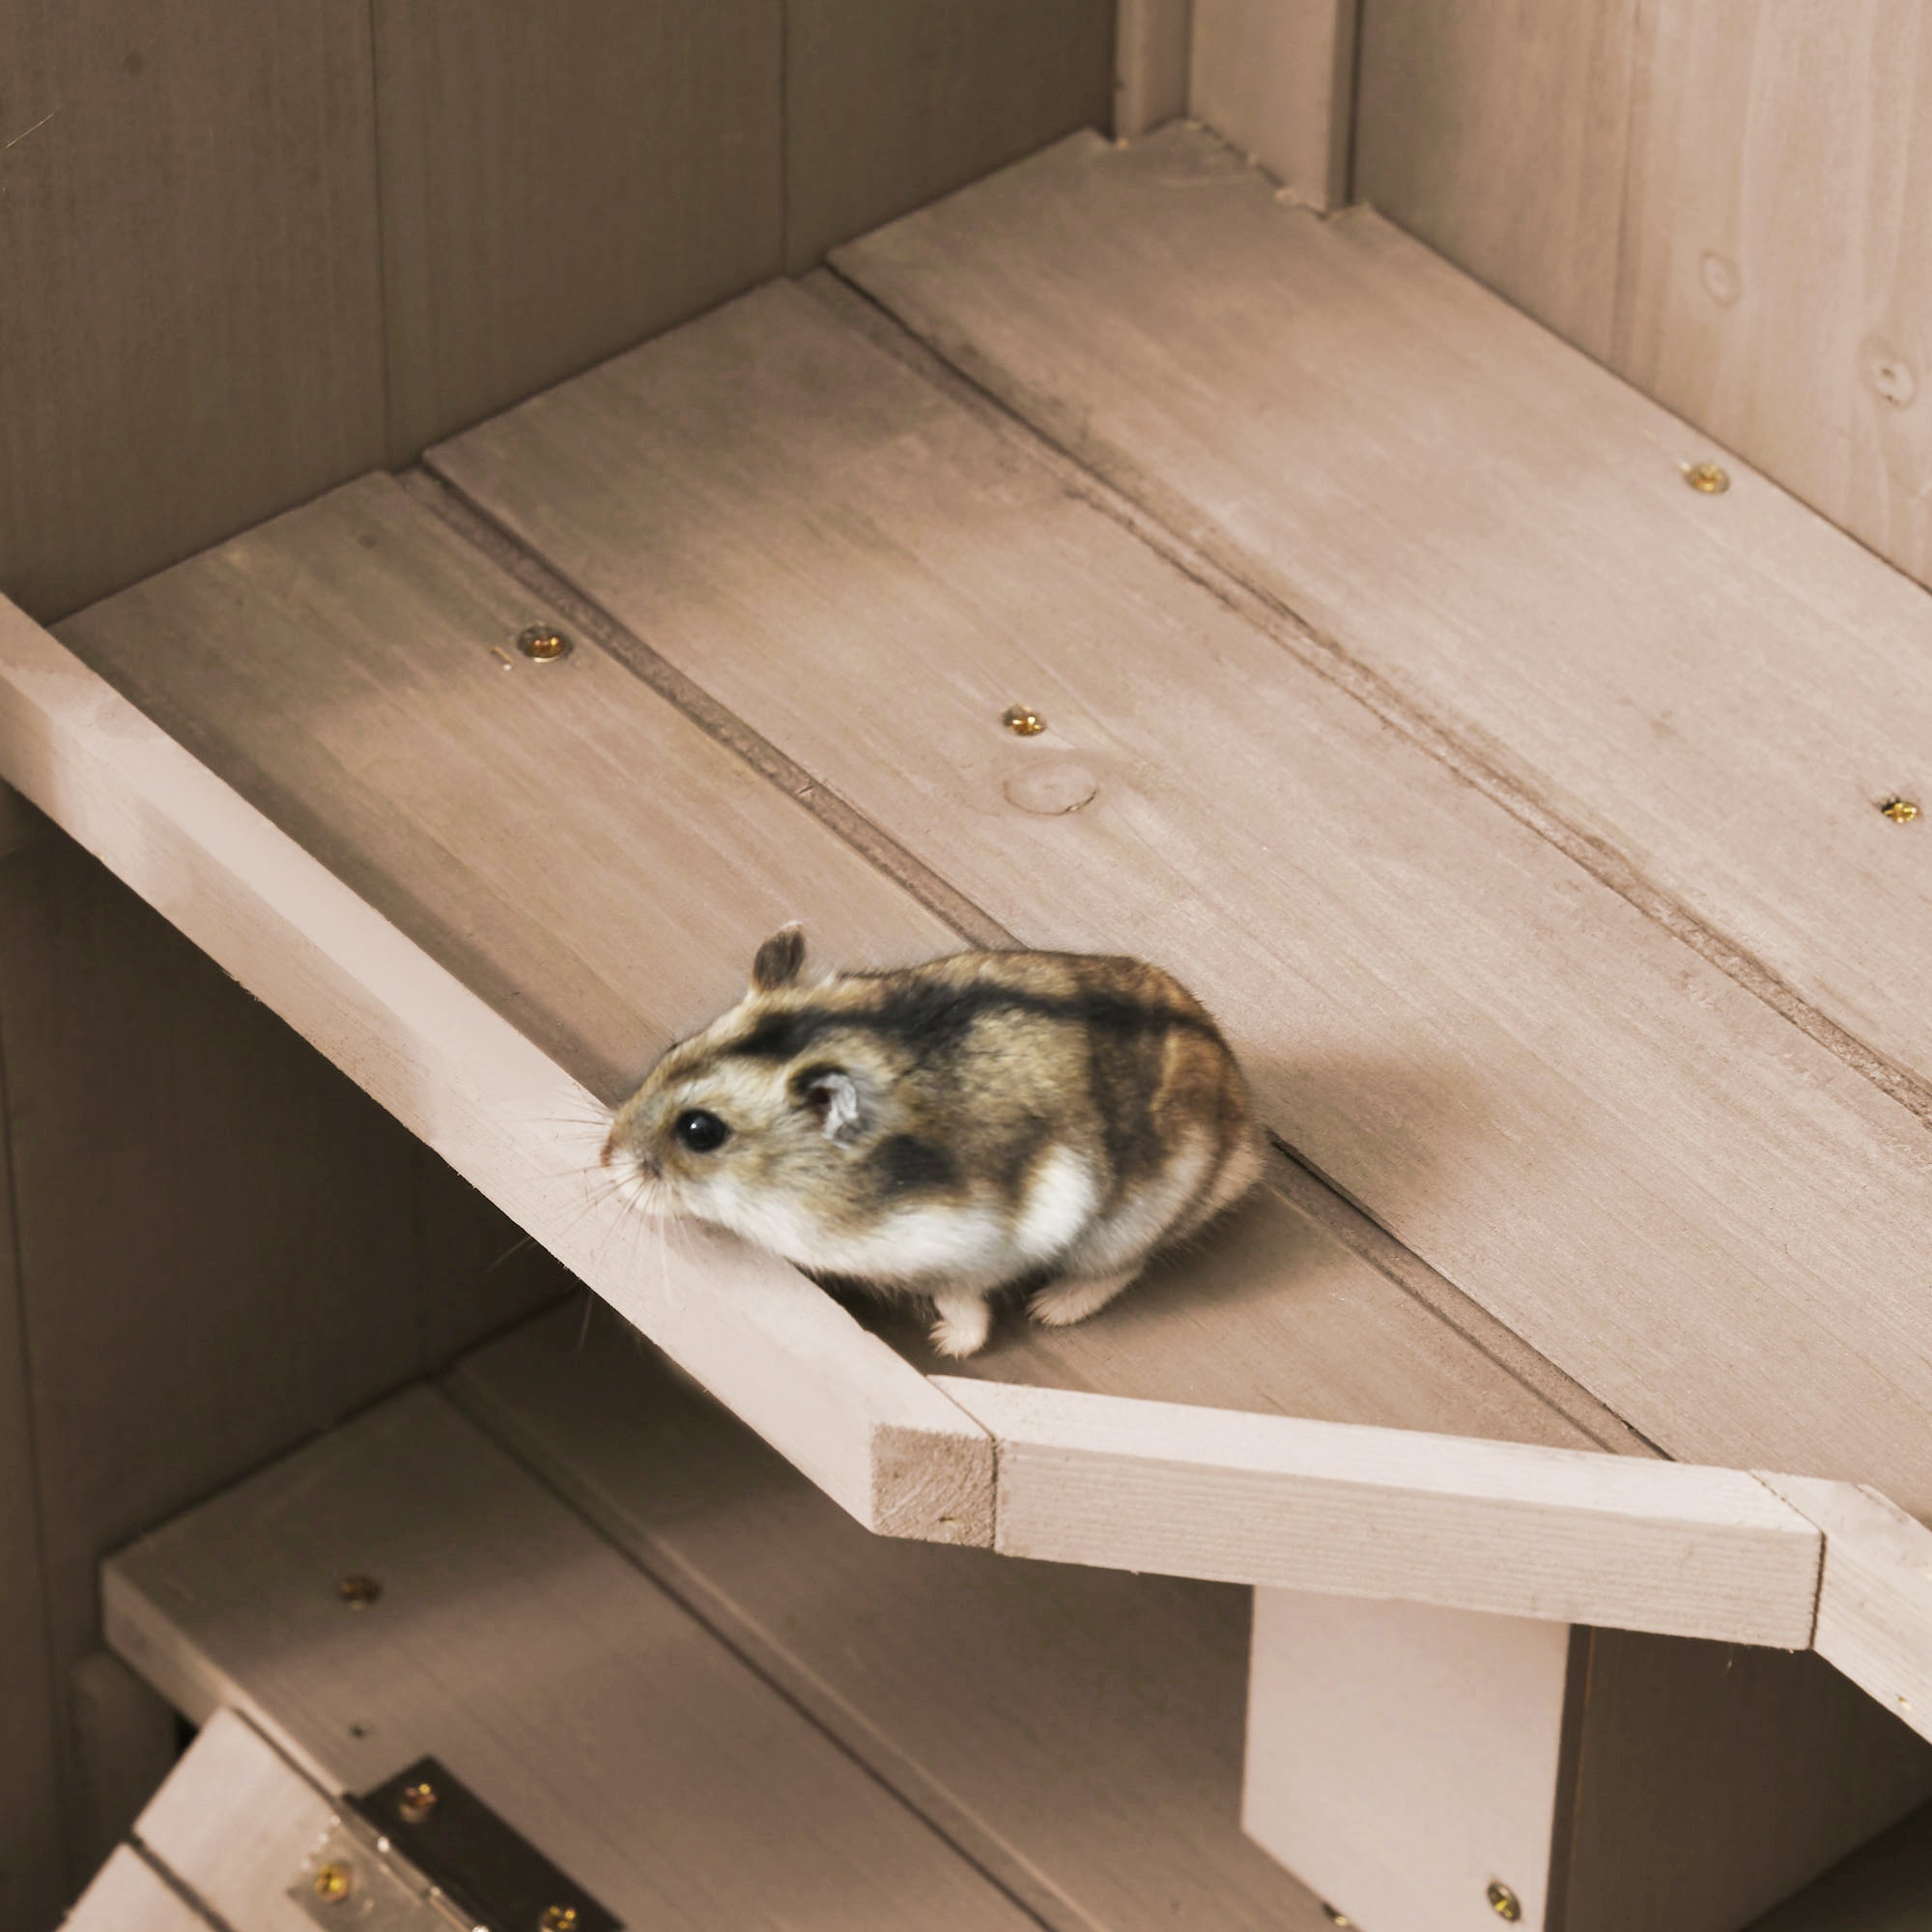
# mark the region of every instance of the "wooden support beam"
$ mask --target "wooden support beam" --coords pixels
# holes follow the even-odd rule
[[[1803,1649],[1811,1641],[1822,1540],[1811,1524],[1743,1472],[1086,1394],[936,1378],[936,1384],[993,1435],[998,1448],[997,1549],[1011,1554],[1343,1595],[1384,1598],[1509,1615]]]
[[[1533,1932],[1735,1932],[1932,1793],[1932,1750],[1812,1657],[1395,1604],[1362,1604],[1264,1589],[1257,1597],[1243,1819],[1248,1831],[1333,1907],[1374,1932],[1483,1932],[1502,1918]]]

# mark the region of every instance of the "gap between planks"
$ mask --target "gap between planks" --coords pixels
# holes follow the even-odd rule
[[[1017,936],[916,857],[890,834],[752,727],[492,516],[455,482],[425,465],[401,476],[403,489],[459,536],[554,611],[559,620],[592,640],[724,746],[802,805],[869,863],[974,946],[1005,950],[1022,944]],[[1276,1140],[1286,1159],[1271,1170],[1266,1182],[1307,1217],[1604,1448],[1615,1453],[1661,1457],[1664,1452],[1407,1247],[1284,1141]],[[960,387],[958,380],[863,296],[819,270],[801,284],[951,395]],[[1057,472],[1065,461],[1024,424],[976,395],[974,413],[993,412],[1004,435]],[[1147,541],[1149,532],[1122,515],[1130,533]]]
[[[1825,1014],[1770,966],[1649,878],[1617,848],[1572,824],[1523,782],[1484,757],[1467,737],[1403,694],[1329,631],[1310,619],[1280,594],[1259,582],[1239,547],[1127,456],[1084,432],[1075,417],[925,316],[898,312],[847,272],[839,254],[800,283],[876,346],[921,376],[984,425],[1047,468],[1068,492],[1117,522],[1221,603],[1501,809],[1638,911],[1926,1123],[1932,1126],[1932,1085]],[[1322,219],[1311,211],[1283,210],[1284,218]]]

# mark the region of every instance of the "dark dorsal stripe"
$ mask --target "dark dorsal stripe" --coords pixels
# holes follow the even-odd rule
[[[956,1185],[960,1178],[956,1160],[950,1151],[932,1142],[902,1133],[884,1140],[868,1159],[884,1193],[890,1196],[949,1189]]]

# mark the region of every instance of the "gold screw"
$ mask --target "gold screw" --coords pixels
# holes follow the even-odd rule
[[[1037,735],[1046,728],[1044,720],[1031,707],[1016,704],[1009,707],[1003,714],[1001,723],[1016,735],[1025,736]]]
[[[542,1932],[576,1932],[580,1918],[578,1910],[573,1906],[554,1905],[546,1910],[541,1920]]]
[[[1900,824],[1912,822],[1919,816],[1920,809],[1916,802],[1900,797],[1892,797],[1882,804],[1879,808],[1883,815],[1892,822]]]
[[[342,1578],[338,1586],[338,1594],[344,1605],[353,1609],[360,1610],[369,1607],[379,1600],[383,1592],[382,1585],[376,1578],[362,1575],[352,1575]]]
[[[1521,1906],[1516,1894],[1506,1886],[1498,1882],[1492,1882],[1487,1889],[1487,1900],[1497,1917],[1508,1922],[1518,1922],[1522,1917]]]
[[[440,1794],[426,1779],[406,1786],[399,1796],[398,1808],[405,1821],[418,1824],[437,1808],[440,1801]]]
[[[1323,1902],[1321,1908],[1331,1922],[1338,1927],[1352,1928],[1352,1920],[1333,1906]]]
[[[570,639],[558,631],[549,626],[538,625],[526,628],[517,639],[518,649],[527,658],[541,662],[555,661],[568,655],[573,647]]]
[[[339,1904],[348,1898],[354,1888],[354,1875],[352,1867],[343,1862],[331,1861],[319,1867],[312,1882],[314,1893],[322,1901],[328,1904]]]
[[[1683,472],[1688,485],[1701,494],[1712,495],[1723,494],[1730,488],[1730,479],[1726,470],[1715,461],[1706,460],[1693,465],[1685,466]]]

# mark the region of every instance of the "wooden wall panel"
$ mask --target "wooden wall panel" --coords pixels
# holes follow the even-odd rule
[[[434,441],[781,270],[783,0],[560,0],[536,8],[518,0],[373,0],[390,387],[389,456],[401,464]]]
[[[239,10],[227,0],[9,0],[0,17],[0,590],[43,620],[57,616],[381,461],[384,382],[367,12],[358,5],[260,0]]]
[[[1357,193],[1778,481],[1912,575],[1932,582],[1932,14],[1910,0],[1366,0],[1358,115]]]
[[[1111,114],[1115,0],[785,0],[786,266],[795,273],[814,264],[830,247],[1083,127],[1106,128]]]

